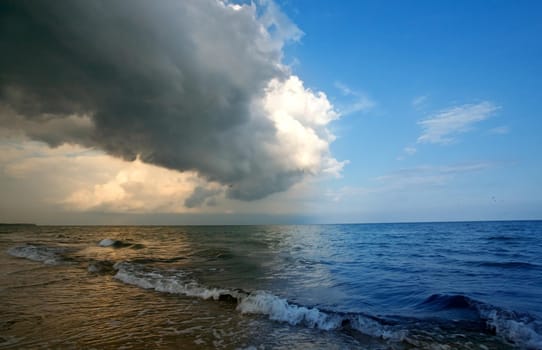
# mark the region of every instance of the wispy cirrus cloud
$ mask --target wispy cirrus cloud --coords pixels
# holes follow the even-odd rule
[[[345,105],[339,108],[340,115],[347,115],[352,114],[358,112],[365,112],[371,109],[375,106],[375,102],[371,99],[365,94],[361,92],[353,90],[345,84],[341,82],[335,82],[335,86],[344,96],[348,97],[353,100]]]
[[[418,185],[438,185],[445,184],[457,175],[485,170],[494,166],[494,164],[487,162],[476,162],[474,163],[465,163],[440,166],[432,166],[428,165],[402,169],[376,178],[377,181],[385,185],[385,188],[398,189]]]
[[[490,134],[503,135],[508,134],[510,131],[509,127],[505,126],[501,126],[490,129],[489,132]]]
[[[401,154],[395,159],[399,160],[403,160],[407,157],[410,157],[416,154],[417,152],[417,148],[411,146],[407,146],[403,148],[402,154]]]
[[[374,184],[362,187],[344,187],[336,191],[330,191],[325,194],[335,202],[341,201],[343,198],[364,196],[374,194],[396,193],[402,191],[418,191],[421,189],[426,190],[431,187],[445,186],[451,183],[455,178],[473,173],[481,172],[498,166],[498,164],[483,161],[479,162],[459,163],[439,166],[431,165],[423,165],[414,167],[404,168],[373,178]]]
[[[475,104],[468,104],[457,106],[442,110],[426,119],[417,123],[423,128],[422,135],[418,137],[417,142],[420,143],[446,144],[453,142],[458,134],[464,133],[472,129],[474,124],[489,118],[500,108],[491,102],[485,101]]]
[[[414,147],[412,147],[408,146],[410,147],[405,147],[403,151],[404,151],[405,154],[410,156],[414,155],[417,151],[418,150]]]
[[[420,108],[427,100],[428,96],[426,95],[422,95],[414,98],[411,103],[412,103],[412,106],[416,109]]]

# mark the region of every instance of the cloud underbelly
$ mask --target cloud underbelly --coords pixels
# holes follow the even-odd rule
[[[191,1],[132,2],[114,1],[32,2],[6,1],[1,4],[0,17],[3,27],[0,33],[1,51],[13,53],[1,56],[0,103],[0,127],[21,130],[28,136],[54,146],[70,143],[97,149],[126,160],[138,160],[174,170],[193,172],[215,186],[210,190],[198,190],[188,199],[187,207],[205,203],[202,194],[217,195],[216,183],[229,198],[245,200],[259,199],[273,193],[286,190],[306,176],[324,173],[338,174],[344,164],[333,158],[328,147],[334,138],[326,126],[338,116],[324,94],[311,91],[281,63],[282,47],[286,40],[299,38],[301,33],[271,2],[261,8],[254,5],[233,5],[225,1],[195,0]]]

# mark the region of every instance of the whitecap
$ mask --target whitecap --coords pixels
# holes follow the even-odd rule
[[[271,320],[285,322],[294,325],[302,324],[311,328],[316,328],[324,330],[329,330],[338,328],[341,324],[342,318],[335,314],[329,314],[316,308],[310,308],[291,304],[285,299],[279,297],[273,294],[262,291],[257,291],[251,293],[244,297],[241,297],[237,308],[241,313],[262,314],[267,315]]]
[[[104,239],[99,242],[99,246],[104,247],[108,247],[113,246],[119,243],[118,242],[118,241],[111,239],[107,238],[105,239]]]
[[[117,271],[114,276],[117,280],[146,289],[204,299],[232,301],[237,303],[236,310],[243,314],[258,314],[266,316],[271,320],[297,326],[303,326],[328,331],[342,328],[346,325],[352,329],[369,336],[391,341],[402,341],[408,333],[404,330],[398,330],[391,326],[380,324],[377,320],[369,318],[359,314],[343,314],[330,311],[323,311],[315,307],[302,306],[291,303],[286,299],[265,291],[246,292],[241,290],[234,290],[218,288],[210,288],[200,285],[185,272],[177,270],[165,270],[128,262],[120,262],[113,266]]]
[[[65,262],[63,257],[61,254],[65,252],[65,248],[56,247],[52,247],[37,245],[28,244],[21,246],[17,246],[9,248],[7,252],[11,255],[16,257],[29,259],[29,260],[41,262],[45,264],[52,265],[56,265]]]
[[[131,247],[134,249],[140,249],[144,248],[144,245],[140,244],[136,244],[120,241],[122,240],[117,240],[109,238],[105,238],[107,239],[103,239],[97,244],[102,247],[122,248],[127,247]]]
[[[377,338],[398,342],[402,341],[407,337],[408,333],[406,330],[400,329],[395,329],[381,324],[377,321],[371,318],[361,315],[357,315],[351,319],[351,327],[355,329],[361,333]]]
[[[490,305],[480,303],[477,306],[481,317],[486,320],[487,325],[494,330],[496,334],[502,337],[506,340],[523,348],[528,349],[542,349],[542,321],[528,314],[519,314],[494,307]]]
[[[191,297],[198,297],[204,299],[212,299],[217,300],[223,295],[233,293],[228,290],[215,288],[209,289],[201,286],[196,282],[188,278],[186,274],[181,271],[165,271],[155,270],[136,264],[132,264],[124,262],[114,264],[114,268],[118,271],[113,277],[127,284],[135,285],[145,289],[151,289],[156,291],[183,295]]]

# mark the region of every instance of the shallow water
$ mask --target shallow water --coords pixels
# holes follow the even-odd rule
[[[542,222],[472,222],[464,223],[330,225],[298,226],[92,227],[0,227],[0,348],[131,348],[196,349],[200,348],[331,349],[357,348],[366,349],[542,349]]]

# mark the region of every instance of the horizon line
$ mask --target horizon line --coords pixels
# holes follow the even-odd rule
[[[494,222],[533,222],[542,221],[542,217],[538,219],[513,219],[491,220],[447,220],[441,221],[437,220],[419,221],[401,221],[379,222],[353,222],[331,223],[263,223],[259,224],[255,223],[221,224],[142,224],[45,224],[18,222],[8,223],[10,222],[0,222],[0,226],[26,226],[45,227],[49,226],[80,227],[95,227],[114,226],[119,227],[124,226],[129,227],[133,226],[146,227],[170,227],[193,226],[278,226],[311,226],[356,225],[371,225],[414,224],[436,224],[459,223],[471,223]]]

